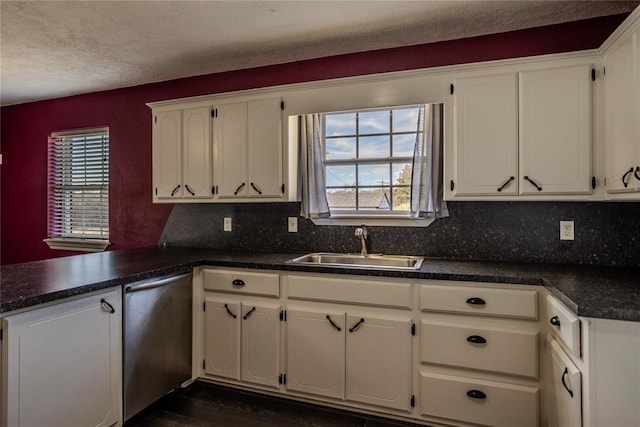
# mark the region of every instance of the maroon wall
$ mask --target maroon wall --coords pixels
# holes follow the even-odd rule
[[[3,157],[0,179],[0,222],[1,264],[7,264],[70,255],[71,252],[50,250],[42,241],[47,235],[47,137],[50,132],[108,125],[110,130],[110,250],[155,245],[162,231],[173,205],[152,205],[151,142],[151,117],[147,102],[283,84],[454,64],[597,48],[627,15],[618,15],[571,23],[465,39],[344,55],[209,75],[6,107],[1,108],[1,146]]]

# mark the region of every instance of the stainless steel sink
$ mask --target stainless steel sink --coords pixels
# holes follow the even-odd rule
[[[415,256],[373,254],[367,255],[343,253],[312,253],[288,261],[293,264],[338,267],[363,267],[379,269],[406,270],[417,270],[421,268],[424,258]]]

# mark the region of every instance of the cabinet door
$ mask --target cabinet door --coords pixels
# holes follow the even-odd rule
[[[335,311],[287,310],[287,390],[296,391],[335,398],[344,398],[345,366],[345,312]]]
[[[410,411],[411,381],[411,319],[395,319],[367,316],[347,315],[346,360],[346,398],[350,400],[407,411]]]
[[[633,192],[640,188],[640,181],[634,179],[633,172],[636,166],[640,166],[640,149],[634,148],[640,146],[640,131],[638,131],[638,104],[640,97],[639,80],[640,67],[638,63],[640,55],[639,49],[638,32],[636,32],[605,56],[605,124],[607,192],[612,193]],[[634,84],[636,96],[634,96]]]
[[[242,303],[242,317],[241,380],[278,388],[278,378],[280,371],[280,322],[279,315],[281,306],[262,303],[254,304],[248,304]]]
[[[447,183],[448,192],[454,196],[485,195],[499,196],[517,194],[517,79],[516,73],[494,75],[454,79],[453,110],[453,153],[452,160],[447,162],[451,170],[450,177],[453,183]]]
[[[581,408],[582,408],[581,379],[581,374],[580,372],[560,347],[554,339],[549,339],[550,375],[549,381],[550,387],[548,395],[548,406],[547,414],[549,427],[581,427],[582,423]]]
[[[241,197],[249,195],[249,184],[247,177],[247,102],[238,103],[223,104],[216,107],[216,116],[213,120],[214,150],[214,182],[218,189],[218,198]]]
[[[590,65],[579,66],[524,72],[520,73],[520,194],[591,194],[591,90]]]
[[[284,193],[282,189],[283,181],[283,153],[281,98],[260,100],[248,102],[248,147],[249,194],[253,197],[283,197]]]
[[[182,134],[181,119],[181,111],[171,111],[154,114],[153,133],[153,170],[154,192],[155,197],[159,199],[174,198],[179,198],[183,196],[182,179],[182,157],[181,138]]]
[[[7,409],[6,418],[8,426],[109,426],[121,421],[122,339],[121,295],[118,289],[109,292],[82,298],[6,317],[7,352],[6,357],[7,393],[6,397]],[[102,299],[113,307],[114,313],[102,303]]]
[[[209,296],[205,297],[205,374],[238,380],[240,379],[240,334],[241,308],[240,301],[235,299],[225,299]]]
[[[183,179],[182,181],[184,185],[183,194],[185,198],[212,198],[211,165],[212,160],[211,149],[211,116],[209,107],[183,110]]]

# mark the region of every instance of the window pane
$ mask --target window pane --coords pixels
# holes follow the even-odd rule
[[[389,135],[383,135],[385,136],[360,137],[359,142],[359,158],[385,158],[390,156],[390,142]]]
[[[375,188],[358,189],[358,203],[360,209],[373,209],[390,210],[391,205],[389,195],[391,190],[387,187],[381,187]]]
[[[416,131],[417,126],[419,107],[411,107],[413,108],[401,109],[394,109],[392,113],[393,115],[393,132],[407,132]]]
[[[410,187],[393,187],[393,211],[410,211]]]
[[[331,209],[346,209],[355,210],[356,206],[356,193],[354,189],[327,189],[327,197],[330,210]]]
[[[411,183],[412,167],[412,163],[394,163],[392,167],[393,183],[396,184],[410,185]]]
[[[411,157],[413,156],[416,138],[416,134],[404,134],[400,135],[393,135],[393,156],[398,157]]]
[[[356,158],[356,138],[326,138],[326,160],[343,159],[351,159]]]
[[[355,174],[355,165],[340,165],[338,166],[326,166],[326,185],[329,187],[334,187],[355,186],[356,181]]]
[[[390,114],[389,110],[363,112],[359,113],[359,134],[365,134],[388,133],[390,132]]]
[[[388,162],[380,164],[358,165],[358,184],[363,186],[378,185],[390,185],[390,166]]]
[[[342,113],[340,114],[330,114],[325,116],[326,136],[356,135],[356,113]]]

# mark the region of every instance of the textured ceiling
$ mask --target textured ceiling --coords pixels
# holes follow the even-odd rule
[[[1,104],[7,105],[191,76],[354,52],[448,40],[629,12],[638,5],[638,1],[312,1],[2,1],[0,7]]]

